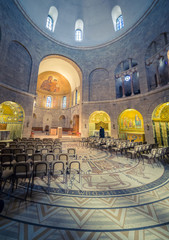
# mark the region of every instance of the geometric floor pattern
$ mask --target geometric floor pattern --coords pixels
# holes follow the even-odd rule
[[[73,143],[63,143],[63,150],[66,152],[67,147],[76,147],[79,161],[81,161],[83,170],[82,179],[82,184],[77,185],[75,175],[71,181],[71,186],[68,181],[68,188],[51,180],[50,189],[49,194],[46,190],[47,186],[45,180],[37,180],[32,196],[23,201],[25,191],[23,183],[12,193],[10,192],[8,183],[0,197],[5,200],[5,205],[4,209],[0,215],[0,240],[14,240],[18,239],[35,240],[40,239],[55,240],[74,240],[104,239],[121,240],[157,240],[161,239],[165,240],[169,239],[169,178],[168,166],[144,163],[125,158],[119,155],[118,157],[104,151],[82,147]],[[116,184],[111,181],[112,174],[116,175]],[[89,174],[88,179],[86,179],[86,172]]]

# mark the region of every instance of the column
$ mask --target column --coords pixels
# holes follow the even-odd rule
[[[133,73],[132,71],[130,75],[131,85],[131,95],[134,95],[133,80]]]
[[[122,84],[122,88],[123,96],[121,97],[125,97],[125,93],[124,84],[124,75],[121,76]]]
[[[156,59],[153,63],[155,67],[156,72],[157,84],[157,89],[160,85],[160,77],[159,73],[158,68],[159,61],[157,60]]]

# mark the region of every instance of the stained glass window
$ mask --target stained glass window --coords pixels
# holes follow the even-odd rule
[[[75,104],[77,104],[78,91],[76,89],[75,96]]]
[[[51,31],[53,31],[53,18],[49,15],[48,15],[46,23],[46,27]]]
[[[116,20],[116,31],[117,31],[123,28],[124,26],[123,16],[121,14]]]
[[[131,79],[130,75],[126,75],[124,79],[125,81],[129,81]]]
[[[67,101],[66,96],[63,96],[62,104],[62,108],[66,108],[66,99]]]
[[[48,96],[46,100],[46,106],[47,108],[51,108],[52,102],[52,97],[50,96]]]
[[[76,29],[75,34],[75,40],[78,41],[82,41],[82,33],[81,29]]]

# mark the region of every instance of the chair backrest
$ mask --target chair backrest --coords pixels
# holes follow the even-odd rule
[[[69,171],[72,172],[70,171],[74,170],[78,173],[80,173],[80,162],[76,161],[71,161],[69,165]]]
[[[52,166],[53,166],[53,175],[58,174],[58,173],[63,174],[64,172],[64,162],[60,161],[55,161]]]
[[[53,153],[56,154],[60,154],[62,151],[60,147],[56,147],[53,149]]]
[[[29,171],[29,164],[27,163],[21,162],[23,163],[19,162],[21,163],[17,163],[13,165],[13,172],[15,177],[18,176],[24,178],[22,177],[27,178],[27,174]]]
[[[39,162],[34,163],[34,171],[33,169],[34,173],[34,176],[37,177],[42,176],[46,176],[48,173],[48,163],[43,161]]]
[[[22,153],[24,151],[20,148],[14,148],[13,151],[14,156],[15,155],[19,153]]]
[[[44,148],[40,150],[41,154],[45,155],[46,154],[50,151],[46,148]]]
[[[43,155],[40,153],[36,153],[32,155],[32,161],[35,162],[42,161],[43,159]]]
[[[25,150],[26,146],[25,144],[20,144],[20,143],[16,146],[19,148],[23,150]]]
[[[76,149],[74,148],[68,148],[67,151],[68,154],[75,155],[76,153]]]
[[[2,149],[1,150],[1,154],[8,154],[13,153],[13,149],[9,148],[4,148]]]
[[[26,162],[28,159],[28,155],[24,153],[20,153],[16,154],[15,158],[16,162]]]
[[[11,164],[11,162],[12,162],[14,157],[13,154],[1,154],[0,157],[2,167],[5,163],[7,163]]]
[[[45,147],[46,148],[50,151],[52,151],[53,147],[51,144],[46,144]]]
[[[49,162],[55,161],[55,155],[52,153],[47,153],[45,157],[45,159],[48,163]]]
[[[33,155],[35,150],[33,149],[35,148],[25,148],[25,153],[29,155]]]
[[[39,151],[43,148],[44,148],[44,145],[42,144],[37,144],[36,146],[36,150]]]
[[[58,156],[58,160],[59,160],[66,161],[64,160],[68,161],[68,154],[64,153],[60,153]]]

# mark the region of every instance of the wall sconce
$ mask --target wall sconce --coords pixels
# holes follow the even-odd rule
[[[113,124],[113,129],[115,129],[115,124]]]
[[[149,124],[147,124],[147,130],[149,130]]]

